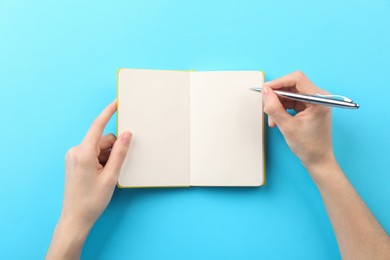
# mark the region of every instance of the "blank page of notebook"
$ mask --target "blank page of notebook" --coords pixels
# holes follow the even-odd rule
[[[264,80],[263,74],[259,71],[220,71],[216,72],[192,72],[190,82],[190,186],[259,186],[264,183],[263,146],[263,119],[261,94],[248,90],[252,87],[261,87]]]
[[[132,69],[120,69],[118,77],[118,135],[129,129],[133,134],[132,142],[121,171],[118,184],[125,187],[189,186],[189,89],[189,82],[190,72],[177,71],[140,70]]]

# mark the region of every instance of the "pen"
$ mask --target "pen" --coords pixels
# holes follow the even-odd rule
[[[359,104],[355,103],[350,99],[346,97],[338,95],[322,95],[317,93],[313,95],[297,93],[290,92],[278,90],[273,90],[278,96],[289,99],[302,102],[322,105],[334,107],[353,109],[359,108]],[[250,90],[261,92],[261,88],[255,87],[257,88],[250,88]]]

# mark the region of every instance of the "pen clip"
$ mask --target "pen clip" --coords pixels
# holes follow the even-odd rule
[[[346,97],[339,95],[322,95],[318,93],[312,96],[316,96],[318,97],[330,99],[334,100],[338,100],[350,103],[354,103],[352,102],[354,101]]]

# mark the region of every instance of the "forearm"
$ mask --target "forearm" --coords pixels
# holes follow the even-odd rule
[[[54,232],[52,241],[46,256],[46,259],[80,259],[81,252],[85,241],[88,234],[90,230],[90,226],[86,225],[81,225],[65,218],[61,217],[56,227]]]
[[[344,259],[390,259],[390,241],[389,237],[378,222],[354,189],[335,160],[331,160],[320,167],[307,167],[308,170],[319,190],[336,236],[341,254]]]

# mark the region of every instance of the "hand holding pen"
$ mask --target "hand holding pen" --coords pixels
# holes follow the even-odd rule
[[[319,105],[283,98],[279,98],[275,91],[283,90],[287,92],[302,93],[318,93],[321,95],[330,95],[327,92],[315,86],[303,73],[298,71],[272,81],[265,83],[262,88],[262,93],[264,105],[264,111],[268,116],[268,125],[271,127],[278,126],[291,150],[299,157],[304,165],[309,168],[316,167],[335,161],[333,151],[331,137],[331,107]],[[294,116],[289,114],[285,109],[293,109],[298,113]]]
[[[280,97],[285,98],[292,100],[301,102],[327,106],[351,109],[355,109],[359,108],[359,105],[349,98],[339,95],[332,95],[328,94],[326,95],[318,93],[314,94],[305,94],[299,93],[280,90],[273,91]],[[263,88],[255,87],[256,88],[249,88],[254,91],[261,92]],[[270,84],[269,82],[264,84]]]
[[[273,91],[280,97],[302,102],[333,107],[352,109],[356,109],[360,106],[352,100],[346,97],[339,95],[323,95],[318,93],[314,94],[304,94],[279,90]],[[262,88],[251,88],[251,90],[261,92]]]
[[[277,125],[290,148],[299,158],[305,167],[319,190],[336,235],[342,258],[355,259],[363,256],[364,259],[390,259],[390,238],[349,182],[336,160],[332,146],[331,107],[324,105],[311,104],[309,99],[305,101],[283,98],[279,98],[276,92],[281,90],[292,93],[319,93],[313,97],[326,96],[330,94],[318,88],[302,73],[298,71],[275,80],[265,83],[261,91],[264,105],[264,111],[268,116],[268,123],[271,128]],[[288,114],[285,109],[293,109],[298,112],[295,116]],[[344,100],[346,104],[355,108],[359,107],[348,100]],[[358,221],[349,221],[353,219]]]

